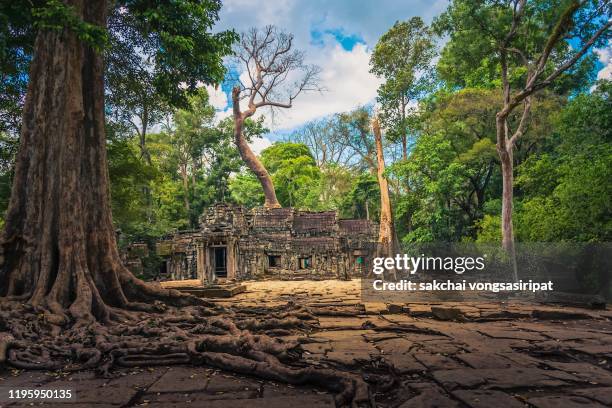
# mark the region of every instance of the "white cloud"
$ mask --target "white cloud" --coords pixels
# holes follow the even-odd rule
[[[364,44],[356,44],[351,51],[344,50],[339,44],[332,42],[326,42],[325,46],[315,55],[309,55],[311,62],[321,67],[321,87],[325,90],[321,92],[313,92],[302,94],[295,100],[292,108],[282,112],[275,118],[274,129],[278,130],[289,129],[300,125],[310,120],[338,112],[343,112],[371,102],[375,99],[380,80],[369,72],[369,63],[370,53]]]
[[[609,41],[608,46],[602,49],[596,49],[595,52],[599,57],[599,61],[603,64],[603,68],[599,71],[597,75],[597,79],[608,79],[608,80],[612,79],[612,41]]]
[[[209,96],[209,101],[213,107],[217,110],[225,110],[228,104],[228,100],[227,96],[220,87],[215,88],[215,87],[209,85],[205,86]]]
[[[262,138],[258,138],[249,143],[250,148],[251,148],[256,155],[259,155],[265,148],[269,147],[273,144],[272,143],[268,137],[264,136]]]

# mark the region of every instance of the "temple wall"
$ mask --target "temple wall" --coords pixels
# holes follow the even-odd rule
[[[339,220],[335,212],[303,212],[289,208],[275,209],[256,209],[248,211],[240,207],[219,204],[206,210],[201,218],[202,229],[185,233],[180,232],[171,240],[158,244],[158,252],[166,261],[167,279],[199,279],[204,283],[218,281],[218,274],[228,280],[277,279],[291,280],[300,279],[347,279],[362,276],[364,264],[357,259],[368,255],[365,249],[376,237],[376,224],[366,220]]]

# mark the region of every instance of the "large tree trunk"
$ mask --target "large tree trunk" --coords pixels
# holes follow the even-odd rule
[[[511,251],[514,244],[512,212],[513,212],[513,174],[512,151],[502,151],[500,154],[502,173],[502,185],[503,189],[502,196],[502,217],[501,221],[502,237],[502,247],[508,251]]]
[[[105,140],[103,69],[102,57],[91,47],[80,42],[71,30],[41,30],[37,37],[29,78],[29,86],[23,114],[23,123],[11,197],[0,247],[4,258],[0,268],[0,296],[20,299],[46,309],[48,321],[62,325],[70,317],[78,321],[107,320],[112,317],[111,308],[136,308],[145,310],[152,308],[142,302],[160,297],[178,304],[187,300],[177,292],[151,287],[134,277],[121,263],[112,222],[109,195],[109,184]],[[85,22],[105,26],[107,5],[105,0],[67,1]]]
[[[269,208],[280,208],[281,206],[277,199],[273,182],[268,172],[254,153],[249,146],[243,134],[243,129],[245,117],[240,111],[239,102],[239,98],[240,88],[234,87],[232,93],[234,125],[234,141],[243,160],[247,166],[255,175],[261,184],[265,198],[264,207]]]
[[[388,258],[395,255],[397,248],[397,242],[392,213],[388,182],[384,175],[385,167],[382,142],[382,136],[379,122],[376,116],[372,121],[372,126],[375,139],[377,160],[377,177],[380,189],[380,195],[381,203],[380,214],[379,237],[378,241],[381,249]]]
[[[497,137],[497,149],[501,164],[502,174],[502,209],[501,222],[502,246],[510,258],[514,282],[518,280],[513,230],[513,146],[506,141],[506,119],[498,114],[496,127]]]

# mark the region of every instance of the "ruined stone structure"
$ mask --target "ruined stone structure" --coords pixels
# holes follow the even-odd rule
[[[225,204],[218,204],[207,209],[200,218],[201,230],[180,232],[171,239],[157,244],[157,253],[165,259],[161,276],[170,279],[200,279],[204,283],[211,283],[220,280],[239,280],[272,278],[279,279],[346,279],[362,275],[366,258],[372,242],[376,239],[377,225],[368,220],[339,219],[335,211],[309,212],[286,208],[246,210],[242,207]]]

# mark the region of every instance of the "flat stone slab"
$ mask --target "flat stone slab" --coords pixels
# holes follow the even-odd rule
[[[419,393],[415,396],[406,401],[399,406],[401,408],[423,408],[428,407],[432,408],[436,407],[453,408],[459,408],[460,404],[456,401],[452,399],[439,387],[435,385],[426,383],[424,384],[416,384],[411,387]]]
[[[459,369],[435,371],[432,376],[447,389],[453,390],[459,388],[469,389],[481,386],[486,386],[483,388],[504,389],[514,389],[537,388],[558,387],[567,385],[567,382],[560,379],[571,380],[577,380],[576,377],[569,376],[564,372],[549,371],[536,368],[518,368],[515,367],[506,369]]]
[[[529,404],[537,408],[587,408],[605,408],[605,406],[588,398],[576,396],[544,396],[540,397],[528,398]]]
[[[191,294],[198,297],[207,298],[230,298],[235,296],[246,291],[246,286],[241,284],[236,284],[232,285],[220,285],[196,287],[181,287],[175,288],[182,292]]]
[[[571,391],[573,395],[582,396],[586,397],[601,403],[608,406],[612,406],[612,387],[596,387],[594,388],[590,388],[575,390]]]
[[[148,389],[148,393],[182,392],[192,392],[205,390],[210,378],[211,369],[196,367],[170,367],[166,373]]]
[[[452,393],[456,398],[460,400],[465,404],[472,408],[489,408],[493,407],[516,408],[525,408],[524,404],[515,398],[503,392],[495,390],[457,390]]]

